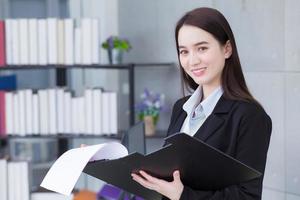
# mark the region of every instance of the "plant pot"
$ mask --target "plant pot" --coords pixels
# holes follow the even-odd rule
[[[123,51],[121,51],[117,49],[110,49],[108,50],[109,62],[111,64],[121,64],[123,59]]]
[[[145,135],[148,136],[153,136],[155,133],[155,127],[154,120],[152,116],[144,116],[145,130]]]

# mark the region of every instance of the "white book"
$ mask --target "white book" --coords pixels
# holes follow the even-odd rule
[[[19,200],[29,200],[29,180],[28,167],[28,163],[26,162],[20,162],[19,161],[18,166],[20,170],[20,189],[21,199]]]
[[[38,20],[33,18],[28,20],[29,30],[29,64],[36,65],[38,64]]]
[[[20,90],[18,91],[19,107],[19,116],[20,126],[19,135],[24,136],[26,135],[26,124],[25,119],[26,117],[25,112],[26,114],[25,103],[25,90]]]
[[[47,90],[48,96],[48,108],[49,116],[48,114],[49,126],[49,133],[52,134],[57,134],[57,98],[56,89],[49,89]]]
[[[65,45],[64,30],[65,32],[64,27],[64,20],[60,19],[58,21],[58,51],[57,49],[58,53],[58,64],[62,65],[66,62],[64,61],[65,59]]]
[[[75,49],[74,47],[75,54],[74,52],[75,56],[75,60],[74,58],[75,64],[82,64],[81,53],[82,51],[81,46],[82,48],[81,39],[81,29],[80,27],[76,27],[74,32],[75,44]]]
[[[84,101],[85,107],[85,127],[86,125],[85,132],[88,134],[93,134],[93,119],[92,121],[93,115],[92,116],[93,108],[93,102],[92,89],[86,89],[84,93],[85,103]]]
[[[8,65],[12,65],[13,64],[13,60],[12,43],[13,34],[12,31],[12,19],[6,19],[5,22],[5,40],[6,56],[6,61]]]
[[[39,119],[40,121],[39,112],[39,101],[38,94],[33,94],[32,99],[32,107],[33,113],[32,111],[33,125],[33,134],[39,134],[40,132],[40,126]]]
[[[73,114],[72,113],[72,108],[71,97],[71,93],[69,92],[65,92],[64,95],[64,115],[65,113],[64,118],[65,124],[64,129],[64,133],[72,133],[72,118],[71,118]]]
[[[20,64],[23,65],[28,65],[29,63],[29,32],[28,19],[20,19],[18,20],[19,28],[19,44],[20,50],[19,54],[20,58]]]
[[[28,89],[26,89],[25,91],[24,89],[25,99],[25,129],[26,134],[33,134],[33,101],[32,96],[33,98],[32,90]]]
[[[78,129],[78,112],[79,114],[78,110],[77,99],[78,98],[74,97],[71,99],[71,103],[72,117],[71,115],[72,122],[71,133],[73,134],[77,134],[79,132]]]
[[[115,134],[119,133],[118,132],[118,118],[117,105],[118,107],[117,102],[117,93],[115,92],[111,92],[109,93],[110,97],[110,133]]]
[[[7,176],[8,172],[7,167],[7,160],[3,159],[0,159],[0,178],[1,176],[0,181],[0,199],[3,200],[8,200],[8,190],[7,186],[8,180]]]
[[[74,111],[76,113],[75,120],[75,124],[76,122],[75,127],[75,132],[73,132],[77,134],[80,133],[80,120],[79,122],[80,118],[79,116],[80,114],[80,97],[75,97],[77,98],[74,98],[76,107]]]
[[[58,28],[57,21],[59,21],[55,18],[48,18],[47,21],[47,29],[48,33],[47,35],[48,57],[48,64],[58,64]]]
[[[39,113],[40,121],[39,119],[40,127],[40,134],[45,135],[45,134],[49,134],[49,129],[48,114],[49,116],[48,109],[48,97],[47,90],[40,90],[38,91],[39,107]]]
[[[0,88],[0,140],[1,142],[1,137],[3,137],[7,136],[7,132],[6,123],[7,125],[6,120],[7,122],[6,115],[7,115],[6,112],[6,103],[5,98],[6,100],[5,95],[6,91],[2,91]],[[0,150],[1,148],[1,143],[0,145]],[[0,152],[1,154],[1,149]],[[1,155],[0,158],[1,160]]]
[[[8,200],[17,200],[16,197],[17,197],[16,194],[17,179],[16,168],[16,163],[14,162],[8,162],[7,165],[7,171],[8,171],[7,175],[8,183],[7,182],[8,190]]]
[[[93,133],[97,135],[101,135],[102,133],[102,90],[100,89],[94,89],[93,92]]]
[[[65,19],[64,22],[64,48],[65,52],[64,53],[65,57],[64,64],[67,65],[73,65],[74,63],[74,27],[74,20],[72,19]]]
[[[100,54],[99,47],[100,49],[99,34],[99,20],[97,19],[92,19],[92,63],[95,64],[99,64],[100,62]]]
[[[38,22],[38,61],[39,65],[46,65],[48,62],[48,58],[47,60],[48,54],[48,47],[47,43],[48,39],[47,28],[47,20],[45,19],[39,19]]]
[[[110,116],[110,96],[109,92],[103,92],[102,95],[102,117],[103,115],[102,120],[102,129],[104,134],[110,134],[110,121],[109,121],[111,117]]]
[[[13,179],[14,177],[15,186],[14,184],[15,194],[15,200],[22,200],[22,186],[21,179],[22,181],[21,172],[21,167],[19,162],[13,162],[14,175]]]
[[[15,92],[13,94],[13,135],[18,135],[20,132],[20,124],[19,107],[19,99],[18,94],[19,93]]]
[[[20,63],[20,49],[19,34],[21,34],[19,30],[18,20],[17,19],[13,19],[11,20],[12,28],[12,60],[12,64],[15,65],[19,65]]]
[[[82,20],[81,18],[81,28],[82,34],[81,34],[82,52],[81,50],[82,56],[82,64],[86,64],[87,65],[92,64],[92,19],[87,18],[83,18]]]
[[[5,105],[6,121],[6,126],[7,134],[11,135],[12,134],[14,133],[14,112],[13,107],[14,103],[13,98],[13,93],[11,92],[6,92],[5,95]]]
[[[56,113],[57,123],[57,132],[60,133],[64,133],[65,118],[64,101],[64,89],[62,88],[58,88],[57,91],[57,109]]]
[[[79,97],[78,98],[78,122],[79,126],[78,129],[79,133],[85,133],[85,106],[84,104],[85,100],[83,96]]]

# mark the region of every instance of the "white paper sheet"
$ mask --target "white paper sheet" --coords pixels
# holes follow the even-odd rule
[[[70,195],[81,173],[86,165],[89,161],[105,159],[111,159],[109,160],[120,158],[128,155],[128,151],[122,144],[115,142],[101,144],[83,147],[69,150],[59,157],[52,166],[42,181],[41,186],[49,190],[62,194],[66,195]]]

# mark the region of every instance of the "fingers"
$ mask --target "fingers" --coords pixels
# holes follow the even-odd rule
[[[173,174],[173,181],[169,182],[162,179],[157,178],[150,175],[144,171],[140,170],[138,174],[132,173],[131,175],[134,181],[135,181],[144,187],[155,191],[169,198],[170,199],[179,199],[184,187],[180,179],[180,174],[179,170],[174,171]]]
[[[144,171],[140,170],[139,172],[144,178],[152,183],[161,183],[161,179],[156,178],[150,175]]]
[[[88,145],[84,144],[81,144],[80,147],[86,147]]]
[[[139,172],[142,177],[145,178],[142,180],[147,180],[148,182],[157,184],[158,185],[162,184],[167,183],[167,181],[160,179],[157,178],[150,175],[144,171],[140,170]],[[173,180],[177,182],[181,182],[180,175],[180,174],[179,170],[177,170],[173,172]]]
[[[136,174],[132,173],[131,175],[133,179],[134,180],[146,188],[153,190],[156,190],[157,192],[158,186],[145,179],[140,176]]]
[[[180,173],[179,170],[177,170],[173,172],[173,178],[175,182],[181,181],[180,177]]]

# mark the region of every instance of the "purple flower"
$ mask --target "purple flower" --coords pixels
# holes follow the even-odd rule
[[[144,90],[145,98],[151,98],[150,92],[146,87]]]
[[[138,115],[141,120],[147,115],[150,115],[154,117],[155,121],[157,121],[159,114],[162,111],[167,111],[164,106],[165,95],[164,94],[154,93],[153,91],[149,91],[146,87],[141,95],[141,100],[135,107]]]
[[[107,40],[109,48],[109,49],[113,49],[114,47],[114,36],[110,36]]]

